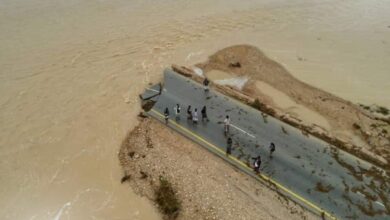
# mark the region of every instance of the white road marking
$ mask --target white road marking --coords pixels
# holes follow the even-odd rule
[[[148,88],[146,88],[146,90],[155,91],[153,92],[158,92],[159,94],[160,91],[154,89]]]
[[[382,203],[378,201],[374,202],[376,203],[384,207],[386,206]]]
[[[382,203],[378,201],[375,201],[375,203],[378,203],[376,204],[383,206],[384,207],[386,206]],[[358,191],[357,194],[365,197],[363,193],[362,195],[362,193]]]
[[[244,133],[253,138],[255,138],[255,136],[251,134],[248,132],[247,132],[244,130],[232,124],[229,125],[236,129]]]

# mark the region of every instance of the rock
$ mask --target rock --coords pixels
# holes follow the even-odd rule
[[[147,118],[148,116],[143,113],[145,112],[140,112],[138,115],[138,117],[143,118]]]
[[[241,68],[241,66],[240,62],[233,62],[229,64],[229,67],[237,68]]]
[[[140,171],[141,177],[139,178],[144,179],[145,179],[149,176],[148,175],[146,172],[142,171]]]
[[[131,179],[131,175],[127,174],[126,175],[122,177],[121,182],[122,183],[123,183]]]
[[[128,153],[128,156],[131,158],[133,158],[135,154],[135,153],[136,152],[132,151]]]

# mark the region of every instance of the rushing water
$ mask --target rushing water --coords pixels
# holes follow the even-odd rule
[[[137,124],[136,116],[139,111],[137,96],[149,82],[155,82],[160,79],[161,70],[172,63],[189,64],[205,60],[208,55],[221,48],[235,44],[246,43],[257,46],[271,57],[280,62],[296,76],[302,80],[355,102],[390,106],[389,93],[390,81],[390,2],[382,0],[325,0],[321,1],[305,0],[254,0],[244,1],[233,0],[199,1],[179,0],[67,0],[0,0],[0,214],[0,219],[160,219],[159,214],[150,202],[135,195],[127,184],[120,184],[121,170],[117,157],[119,146],[126,133]]]

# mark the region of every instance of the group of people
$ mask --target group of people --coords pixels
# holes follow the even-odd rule
[[[229,134],[230,130],[230,124],[231,126],[229,114],[225,116],[224,122],[224,134],[227,138],[227,143],[226,154],[227,156],[231,155],[233,143],[233,141]],[[191,121],[195,125],[197,124],[199,120],[198,115],[198,110],[199,109],[195,108],[193,110],[191,105],[190,104],[187,108],[187,120]],[[253,167],[254,171],[258,174],[260,171],[260,169],[262,161],[261,162],[261,157],[260,155],[252,158],[254,162],[253,163]],[[173,109],[173,110],[175,114],[175,119],[176,121],[180,121],[181,117],[181,106],[177,103]],[[207,110],[206,106],[202,106],[201,112],[202,122],[208,122],[209,120],[207,114]],[[206,77],[203,83],[205,93],[209,92],[209,81]],[[170,114],[168,108],[165,108],[164,115],[166,125],[167,124],[168,124]],[[269,146],[270,152],[270,156],[272,159],[272,155],[275,150],[275,145],[272,141]]]
[[[191,106],[190,104],[187,108],[187,118],[188,120],[193,122],[193,124],[197,124],[199,119],[198,118],[198,110],[196,107],[193,111]],[[207,114],[207,110],[206,106],[202,106],[204,107],[201,110],[201,117],[202,122],[208,122],[209,120]]]
[[[256,173],[258,174],[260,172],[261,162],[262,164],[261,157],[260,155],[256,157],[254,157],[251,159],[255,161],[253,163],[253,168]],[[276,148],[274,143],[272,142],[271,142],[269,147],[270,151],[270,156],[272,159],[272,155],[275,150],[275,148]]]
[[[192,121],[193,124],[197,124],[199,120],[198,114],[198,110],[196,107],[193,111],[191,106],[190,104],[187,108],[187,120]],[[180,121],[181,117],[181,106],[178,104],[176,104],[176,105],[173,110],[174,110],[175,115],[175,119],[176,121]],[[207,108],[208,107],[204,106],[203,107],[201,110],[201,117],[202,122],[208,122],[209,120],[207,114]],[[165,108],[164,115],[166,125],[167,124],[169,120],[170,113],[168,108]]]

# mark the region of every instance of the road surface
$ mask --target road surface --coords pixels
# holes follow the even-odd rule
[[[170,116],[168,126],[206,148],[242,170],[264,182],[268,182],[286,196],[299,203],[312,211],[329,219],[360,219],[364,220],[373,219],[390,219],[390,184],[389,177],[379,168],[354,156],[310,135],[303,135],[301,131],[289,125],[250,107],[212,90],[206,93],[201,85],[170,70],[164,70],[164,85],[161,93],[149,114],[162,122],[164,109],[169,108]],[[222,122],[227,114],[231,119],[230,135],[233,140],[233,147],[232,156],[228,157],[224,154],[227,145]],[[186,111],[188,105],[198,109],[199,123],[195,125],[186,119]],[[261,175],[256,175],[249,166],[253,163],[252,157],[262,156]],[[177,121],[174,118],[174,107],[177,103],[182,106],[181,120]],[[200,111],[203,106],[207,106],[207,111],[210,121],[202,123]],[[276,144],[276,151],[271,158],[269,152],[269,144],[272,142]]]

